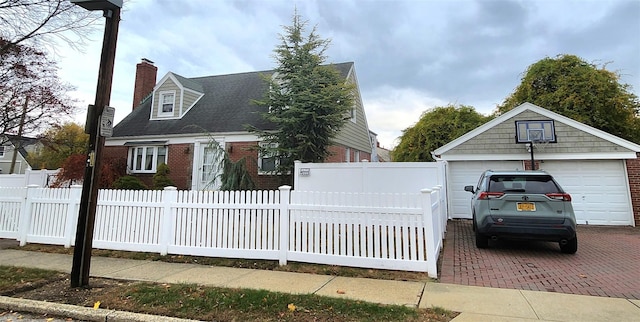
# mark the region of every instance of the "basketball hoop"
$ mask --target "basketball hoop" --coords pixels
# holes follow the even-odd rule
[[[555,128],[554,120],[515,120],[516,139],[516,143],[521,144],[525,144],[526,151],[530,154],[531,162],[531,166],[532,170],[536,170],[534,154],[534,151],[543,152],[547,147],[549,143],[556,143]]]
[[[531,146],[533,146],[535,151],[543,152],[549,145],[550,141],[546,140],[535,140],[537,141],[528,142],[525,146],[526,149],[530,154],[531,150]]]
[[[547,140],[543,140],[541,141],[535,141],[533,144],[535,149],[540,152],[544,152],[544,150],[549,146],[549,142],[551,142]]]

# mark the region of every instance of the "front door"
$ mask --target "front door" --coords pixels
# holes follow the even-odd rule
[[[206,144],[200,146],[200,158],[198,181],[199,179],[198,190],[216,190],[220,188],[220,177],[222,174],[222,164],[224,156],[224,151],[219,147]]]

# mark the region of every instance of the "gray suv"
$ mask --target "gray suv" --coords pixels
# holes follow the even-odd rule
[[[473,193],[472,202],[473,229],[475,233],[476,247],[481,248],[488,248],[489,239],[495,240],[499,238],[512,239],[525,239],[558,242],[562,253],[574,254],[577,250],[576,222],[570,195],[564,191],[551,175],[543,171],[495,171],[487,170],[481,176],[476,187],[472,186],[465,186],[464,190]]]

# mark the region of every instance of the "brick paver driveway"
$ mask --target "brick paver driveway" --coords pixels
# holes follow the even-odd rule
[[[542,291],[633,299],[640,299],[640,228],[601,226],[578,226],[578,252],[573,255],[562,254],[557,243],[536,242],[490,241],[489,249],[476,249],[471,220],[449,220],[445,244],[441,260],[440,281],[444,283],[502,288]]]

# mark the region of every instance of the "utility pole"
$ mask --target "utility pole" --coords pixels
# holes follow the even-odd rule
[[[103,10],[106,20],[95,101],[93,107],[89,106],[85,131],[90,135],[87,156],[77,227],[72,269],[71,274],[71,287],[77,287],[89,285],[89,277],[94,226],[101,166],[102,150],[105,138],[99,135],[100,118],[105,107],[109,105],[111,92],[118,30],[122,0],[70,0],[74,3],[88,10]]]

